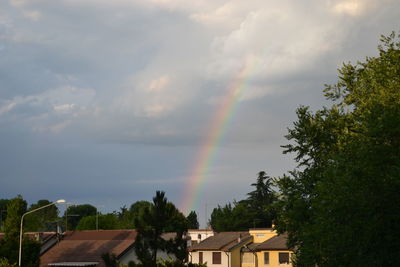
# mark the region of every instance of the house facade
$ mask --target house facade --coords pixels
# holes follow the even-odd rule
[[[189,261],[193,263],[206,263],[208,267],[241,267],[241,248],[246,245],[252,242],[252,236],[247,232],[222,232],[208,238],[201,242],[192,246],[189,250]]]
[[[241,267],[281,267],[283,266],[292,267],[291,259],[293,255],[293,251],[288,248],[286,244],[287,240],[287,234],[277,235],[276,232],[271,229],[266,229],[264,230],[250,231],[253,237],[254,242],[242,248]],[[265,240],[262,239],[262,231],[265,235]],[[255,235],[258,234],[258,237]]]
[[[91,266],[106,267],[101,255],[106,253],[115,255],[118,261],[123,264],[127,264],[131,261],[138,261],[135,251],[134,246],[137,234],[136,230],[87,230],[85,231],[72,231],[64,233],[61,238],[43,253],[40,258],[40,267],[44,267],[51,266],[56,267],[61,266],[65,267],[70,266]],[[166,259],[175,259],[174,254],[168,254],[160,249],[157,253],[157,258]],[[165,233],[160,236],[166,240],[170,240],[176,238],[176,233]]]
[[[44,253],[40,258],[40,267],[55,266],[96,266],[105,267],[102,257],[103,253],[107,253],[116,255],[118,260],[125,259],[135,259],[135,255],[133,247],[137,234],[136,230],[89,230],[87,231],[74,231],[64,233],[62,238]]]
[[[187,233],[188,241],[188,247],[201,242],[207,238],[212,236],[214,235],[214,231],[211,229],[188,229]]]

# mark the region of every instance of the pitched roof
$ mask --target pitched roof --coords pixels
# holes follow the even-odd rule
[[[192,251],[211,250],[215,250],[228,251],[239,245],[241,245],[252,238],[248,232],[222,232],[210,237],[199,243],[192,246],[189,250]],[[240,237],[240,242],[238,241]]]
[[[105,266],[101,258],[103,253],[110,253],[114,254],[118,257],[120,256],[132,246],[135,241],[137,233],[135,230],[90,230],[86,231],[80,231],[66,232],[62,240],[49,249],[48,251],[41,256],[40,262],[40,266],[48,266],[48,264],[61,263],[65,264],[68,263],[88,263],[99,262],[99,266]]]
[[[211,229],[189,229],[186,231],[191,232],[213,232],[213,230]]]
[[[257,246],[253,249],[257,251],[264,250],[289,250],[286,243],[287,243],[287,234],[283,234],[281,235],[275,236],[257,245]]]

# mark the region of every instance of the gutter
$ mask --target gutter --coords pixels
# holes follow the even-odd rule
[[[230,267],[230,260],[229,253],[227,252],[224,253],[227,255],[228,265],[228,267]]]

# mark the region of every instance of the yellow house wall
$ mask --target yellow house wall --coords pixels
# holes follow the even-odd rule
[[[272,229],[250,229],[249,232],[253,237],[253,242],[256,243],[261,243],[277,235],[276,231]]]
[[[289,253],[289,261],[292,261],[291,260],[292,253],[288,250],[282,250],[278,251],[265,251],[257,252],[258,264],[258,266],[256,267],[284,267],[282,266],[292,267],[292,266],[291,262],[288,264],[287,265],[283,264],[279,264],[279,253],[281,252],[285,252]],[[264,264],[264,252],[269,252],[269,264],[267,265]]]
[[[250,239],[249,241],[242,245],[242,246],[232,249],[230,253],[231,253],[231,267],[241,267],[241,249],[243,246],[248,244],[252,242],[251,241]]]
[[[246,263],[242,263],[241,267],[255,267],[255,264],[253,263],[254,264]]]
[[[256,266],[256,264],[248,264],[242,263],[241,267],[287,267],[292,267],[292,263],[286,264],[279,264],[279,252],[285,252],[289,253],[289,258],[290,260],[292,256],[292,252],[287,250],[282,250],[280,251],[265,251],[257,252],[257,257],[258,265]],[[269,264],[264,264],[264,252],[269,252]]]

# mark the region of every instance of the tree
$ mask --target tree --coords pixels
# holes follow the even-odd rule
[[[25,200],[23,200],[22,196],[19,195],[15,198],[10,200],[7,206],[7,219],[6,219],[4,227],[5,231],[5,235],[4,240],[6,241],[10,241],[19,240],[20,226],[21,216],[26,212],[27,204]]]
[[[289,245],[296,248],[295,266],[400,266],[400,259],[396,256],[400,251],[400,205],[400,121],[400,46],[399,37],[393,33],[387,37],[382,37],[378,57],[369,57],[363,62],[344,64],[339,71],[339,82],[333,85],[327,85],[325,91],[326,98],[333,101],[332,107],[326,107],[313,113],[306,107],[300,107],[297,111],[298,119],[286,137],[291,143],[284,146],[286,153],[294,153],[298,166],[295,170],[280,178],[278,184],[282,194],[278,205],[280,212],[277,221],[278,232],[288,231],[289,237]]]
[[[272,178],[265,173],[264,171],[260,171],[258,175],[256,183],[250,184],[255,187],[255,190],[248,193],[248,198],[244,202],[248,205],[250,210],[255,212],[255,218],[253,218],[254,222],[254,227],[271,227],[272,223],[276,216],[276,213],[274,209],[274,204],[277,199],[276,192],[272,188]]]
[[[145,207],[143,211],[142,217],[138,218],[135,223],[138,233],[135,243],[135,252],[142,265],[150,267],[156,266],[157,258],[157,253],[159,250],[174,254],[182,262],[186,257],[186,240],[183,239],[184,232],[187,231],[187,221],[183,214],[179,212],[175,206],[170,202],[167,199],[164,192],[157,191],[152,203],[149,207]],[[167,232],[175,232],[177,237],[172,240],[164,240],[161,235]]]
[[[277,199],[276,193],[272,188],[272,178],[267,175],[264,171],[260,171],[256,183],[250,184],[256,188],[247,194],[248,198],[232,204],[228,203],[223,207],[219,206],[212,211],[210,223],[213,229],[218,232],[221,231],[244,231],[250,228],[261,227],[271,227],[272,223],[276,216],[275,207],[275,203]]]
[[[15,267],[19,266],[15,263],[9,263],[9,262],[7,258],[0,258],[0,267]]]
[[[76,230],[96,230],[97,225],[98,229],[107,230],[119,229],[119,223],[116,215],[112,213],[110,213],[103,215],[103,214],[88,216],[85,217],[80,220],[76,228]]]
[[[27,204],[25,200],[20,195],[15,198],[10,200],[7,206],[7,217],[4,228],[5,232],[4,239],[0,240],[0,258],[5,258],[11,266],[18,263],[19,241],[20,227],[21,217],[26,211]],[[24,236],[22,247],[22,262],[23,266],[34,267],[39,266],[39,262],[40,244],[34,240],[29,239],[28,237]]]
[[[6,221],[7,213],[7,206],[10,200],[8,199],[0,199],[0,231],[3,231],[4,225],[5,219]]]
[[[44,231],[55,230],[55,222],[58,218],[58,208],[55,204],[46,208],[33,213],[26,217],[25,229],[28,231]],[[40,200],[35,204],[31,205],[28,211],[47,205],[52,202],[48,200]]]
[[[64,214],[64,218],[67,217],[68,229],[69,230],[75,230],[78,224],[81,219],[87,216],[95,216],[97,212],[97,208],[89,204],[82,204],[84,205],[80,205],[70,206],[68,207]]]
[[[187,218],[188,224],[188,228],[191,229],[197,229],[199,228],[199,224],[197,215],[195,211],[191,211],[187,217],[186,220]]]
[[[118,228],[121,229],[131,229],[136,228],[135,224],[135,220],[136,221],[143,216],[144,209],[151,206],[151,203],[147,201],[137,201],[131,205],[129,209],[125,206],[121,207],[119,212],[116,213],[118,221]]]
[[[234,202],[233,205],[229,203],[222,207],[218,205],[218,207],[213,209],[213,211],[211,214],[210,224],[213,230],[217,232],[228,231],[245,231],[253,227],[256,218],[254,212],[248,208],[247,203],[242,201],[238,202]]]

